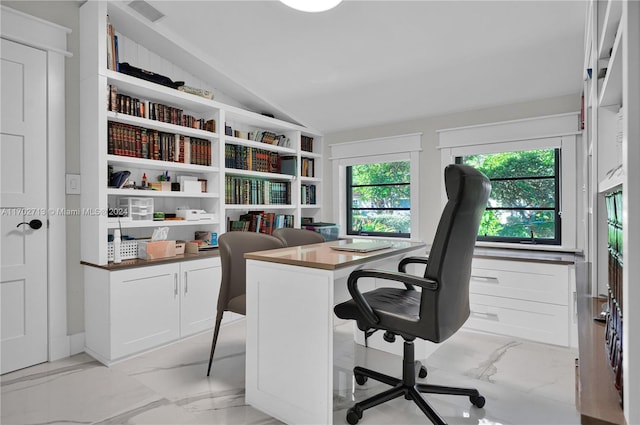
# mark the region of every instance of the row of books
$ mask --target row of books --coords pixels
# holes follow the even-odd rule
[[[162,132],[156,130],[120,123],[108,122],[108,154],[140,158],[209,166],[212,164],[212,154],[211,141],[177,134]]]
[[[313,137],[305,136],[306,135],[301,135],[301,150],[309,152],[313,152]]]
[[[206,120],[202,118],[197,118],[191,115],[185,114],[182,109],[129,96],[124,94],[118,93],[116,85],[109,85],[108,102],[108,110],[120,113],[191,128],[200,129],[211,132],[216,132],[216,123],[214,119]]]
[[[310,184],[312,185],[302,184],[301,187],[301,204],[310,205],[316,205],[316,185]]]
[[[314,168],[315,166],[314,159],[310,158],[303,158],[305,157],[301,158],[301,176],[304,177],[315,177]]]
[[[622,190],[605,195],[605,201],[607,209],[608,241],[608,307],[606,316],[605,337],[606,350],[610,365],[614,373],[614,385],[621,396],[623,392],[622,365],[623,354],[622,349],[623,321],[622,303],[623,299],[623,276],[622,235]]]
[[[248,140],[284,147],[290,147],[290,140],[288,136],[284,134],[277,134],[274,132],[266,130],[258,130],[252,131],[234,130],[231,125],[225,124],[225,135]]]
[[[230,144],[225,145],[225,167],[235,169],[274,173],[280,173],[280,156],[275,152],[257,148]]]
[[[293,215],[283,214],[279,214],[271,212],[257,211],[249,211],[248,213],[240,216],[238,220],[232,220],[228,219],[227,228],[228,231],[238,231],[257,232],[271,234],[274,229],[288,227],[293,227],[294,217]]]
[[[291,204],[291,187],[290,182],[277,182],[261,179],[227,175],[225,178],[225,204],[256,205],[287,205]]]
[[[115,71],[119,71],[119,65],[118,42],[118,37],[115,33],[115,30],[109,19],[107,14],[107,34],[106,38],[107,48],[107,69]]]

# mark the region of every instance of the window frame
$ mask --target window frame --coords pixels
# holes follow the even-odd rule
[[[346,234],[350,236],[374,236],[398,238],[410,238],[411,233],[393,232],[381,232],[357,231],[352,228],[353,218],[353,200],[352,167],[365,164],[354,164],[352,165],[346,166],[346,176],[345,180],[346,188],[346,221],[345,219]],[[409,181],[401,183],[386,183],[368,186],[411,185],[411,176],[409,176]],[[377,208],[377,210],[400,211],[409,211],[409,215],[411,216],[411,207],[407,208]],[[378,164],[398,162],[409,162],[409,166],[411,171],[411,162],[408,160],[402,161],[388,161],[382,161],[370,163],[371,164]],[[366,210],[371,210],[371,208],[362,208]],[[363,185],[355,185],[358,187],[365,186]],[[412,204],[410,195],[410,203]]]
[[[511,150],[530,150],[552,148],[560,148],[560,197],[559,212],[562,220],[560,245],[540,244],[524,244],[509,242],[476,241],[476,246],[481,247],[521,248],[560,251],[570,251],[578,249],[585,244],[584,237],[578,231],[578,226],[583,223],[579,222],[579,214],[583,213],[585,207],[577,202],[584,200],[580,196],[581,191],[577,184],[584,181],[579,177],[578,157],[585,154],[580,148],[576,134],[568,134],[517,139],[511,133],[509,138],[495,138],[491,141],[483,142],[472,140],[459,141],[448,137],[439,147],[441,154],[441,165],[443,173],[446,165],[455,162],[455,157],[475,154],[505,152]],[[446,193],[442,181],[442,202],[446,204]],[[446,130],[441,130],[441,138]],[[538,123],[535,130],[542,126]],[[462,128],[466,136],[466,128]]]
[[[497,208],[487,207],[487,210],[501,210],[514,211],[519,209],[536,210],[541,211],[545,210],[550,211],[554,211],[554,238],[548,238],[525,237],[489,236],[478,235],[477,240],[483,242],[497,242],[548,245],[562,245],[562,225],[561,202],[561,162],[562,153],[560,146],[555,148],[521,149],[496,152],[482,153],[488,155],[497,153],[516,152],[523,152],[535,150],[554,150],[554,175],[552,176],[555,185],[554,202],[554,208],[533,207],[531,208]],[[490,181],[504,181],[509,180],[513,181],[524,180],[530,180],[533,176],[527,177],[517,177],[490,179]],[[464,156],[477,155],[475,154],[468,154],[455,157],[455,164],[463,164],[462,159]],[[550,176],[542,178],[550,179]],[[534,177],[538,179],[542,177]]]
[[[409,134],[330,144],[333,176],[332,182],[333,190],[333,214],[334,220],[339,226],[339,237],[346,237],[355,238],[364,237],[373,239],[378,238],[390,238],[386,234],[382,236],[370,235],[348,235],[345,230],[347,226],[346,183],[346,166],[374,163],[402,161],[410,161],[410,196],[411,202],[410,211],[411,223],[410,232],[407,237],[397,237],[400,239],[419,240],[420,234],[419,206],[420,202],[420,157],[422,132]]]

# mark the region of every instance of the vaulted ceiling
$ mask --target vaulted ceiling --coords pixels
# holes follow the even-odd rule
[[[447,113],[579,93],[582,86],[583,42],[586,2],[581,0],[563,1],[381,1],[347,0],[328,12],[306,13],[293,10],[276,0],[252,1],[182,1],[148,0],[151,5],[166,16],[153,24],[194,50],[225,78],[217,78],[216,88],[249,105],[258,103],[277,117],[293,120],[325,133]]]

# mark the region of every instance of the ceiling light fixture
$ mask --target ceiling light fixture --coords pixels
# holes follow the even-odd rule
[[[306,12],[321,12],[326,11],[335,7],[343,0],[279,0],[284,4],[294,9]]]

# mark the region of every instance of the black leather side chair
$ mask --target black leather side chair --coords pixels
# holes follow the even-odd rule
[[[434,425],[446,423],[420,394],[429,393],[468,396],[472,404],[480,408],[484,406],[486,400],[476,389],[447,387],[416,382],[416,370],[419,364],[415,362],[413,341],[418,338],[440,343],[452,336],[465,322],[469,316],[469,285],[473,252],[481,218],[486,207],[491,189],[490,183],[486,176],[470,166],[452,164],[446,167],[444,175],[448,201],[443,210],[428,258],[410,257],[403,259],[397,272],[373,270],[357,270],[351,273],[348,279],[348,289],[353,299],[335,306],[334,311],[339,318],[356,320],[358,328],[364,331],[385,330],[385,340],[391,341],[397,335],[404,339],[403,373],[402,380],[357,366],[353,369],[356,383],[362,385],[370,378],[388,384],[391,388],[356,404],[346,412],[348,424],[356,424],[362,417],[363,411],[400,396],[413,400]],[[374,277],[380,281],[384,279],[404,283],[406,288],[382,287],[362,294],[358,289],[357,282],[362,277]],[[424,278],[404,273],[405,266],[412,263],[426,264]],[[422,291],[414,290],[418,285]]]
[[[269,235],[253,232],[227,232],[220,236],[218,240],[222,272],[221,284],[217,304],[217,311],[208,367],[207,376],[210,375],[215,348],[224,311],[246,315],[246,261],[244,257],[244,253],[287,247],[280,239]]]
[[[324,238],[320,233],[305,229],[287,228],[278,228],[273,230],[272,235],[278,238],[290,247],[325,242]]]

